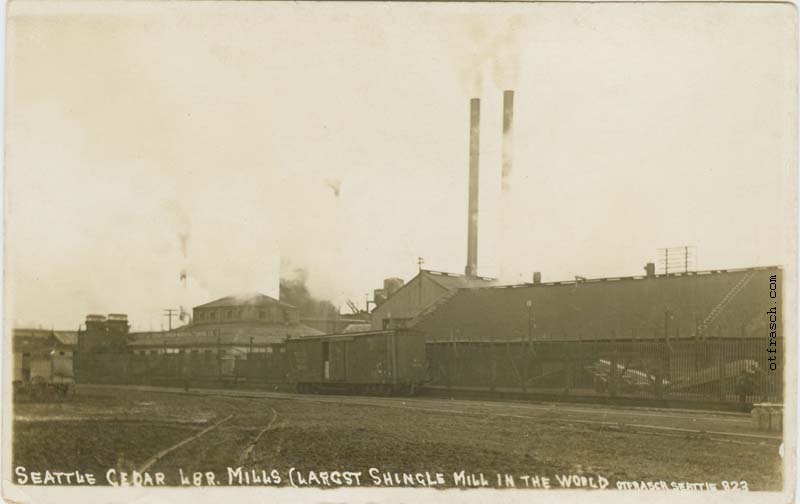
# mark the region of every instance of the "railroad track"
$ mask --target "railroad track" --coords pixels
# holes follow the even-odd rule
[[[243,417],[243,415],[230,414],[209,426],[158,452],[143,462],[136,470],[142,474],[150,469],[163,459],[183,447],[191,444],[227,423],[228,424],[239,417]],[[255,448],[267,432],[271,430],[278,417],[277,411],[272,407],[270,407],[271,417],[266,426],[250,439],[241,451],[237,459],[237,464],[241,466],[254,459]]]
[[[238,464],[242,465],[254,459],[254,450],[258,443],[265,433],[271,429],[275,422],[278,415],[276,410],[271,407],[272,417],[265,428],[258,432],[258,433],[248,444],[242,452],[238,460]]]
[[[783,440],[781,435],[752,432],[750,417],[744,414],[692,411],[676,412],[646,408],[639,409],[611,407],[578,407],[574,405],[538,404],[485,401],[449,400],[422,398],[397,398],[354,396],[323,396],[261,391],[198,389],[187,392],[180,389],[142,386],[126,386],[134,390],[206,396],[299,401],[357,406],[394,408],[444,414],[456,414],[465,416],[511,418],[533,421],[557,421],[608,430],[674,436],[689,436],[718,441],[733,441],[746,444],[780,444]],[[664,424],[679,421],[697,424],[692,427],[679,427]]]
[[[198,432],[167,448],[160,451],[146,460],[138,469],[139,473],[144,473],[163,458],[185,445],[186,445],[202,437],[209,432],[232,419],[235,415],[229,415],[218,422]]]

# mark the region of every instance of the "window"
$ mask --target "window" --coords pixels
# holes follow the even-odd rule
[[[65,352],[64,351],[60,351],[59,354],[59,355],[64,356],[65,354]]]
[[[198,311],[196,317],[196,318],[198,321],[203,320],[204,316],[204,314],[202,311]]]
[[[226,309],[225,315],[226,319],[232,319],[233,317],[233,310],[229,310],[231,309],[227,310]]]
[[[215,320],[216,318],[216,312],[212,311],[208,313],[209,317],[209,320]]]
[[[267,347],[266,350],[267,353],[273,353],[273,348],[271,347]]]
[[[266,319],[266,311],[264,310],[259,310],[258,315],[259,320],[263,320]]]

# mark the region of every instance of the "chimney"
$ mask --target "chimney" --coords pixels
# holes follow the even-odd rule
[[[503,94],[503,126],[502,149],[502,170],[501,174],[502,190],[505,191],[509,188],[509,179],[512,168],[512,127],[514,99],[514,90],[506,90]]]
[[[651,262],[645,265],[644,270],[645,268],[646,276],[649,278],[654,278],[655,276],[655,264]]]
[[[540,284],[541,282],[541,272],[534,272],[533,275],[533,283],[536,284]]]
[[[469,192],[468,215],[468,237],[467,264],[465,270],[466,276],[472,277],[477,276],[478,228],[479,167],[480,116],[480,99],[474,97],[470,102],[470,133],[469,156]]]
[[[386,298],[390,297],[398,290],[403,286],[404,282],[402,279],[394,277],[384,279],[383,288]]]

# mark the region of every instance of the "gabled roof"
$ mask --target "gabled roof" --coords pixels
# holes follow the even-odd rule
[[[26,344],[31,344],[44,345],[55,344],[63,346],[73,346],[77,345],[77,332],[73,331],[41,329],[13,328],[13,337],[15,342],[31,342]]]
[[[76,346],[78,339],[78,333],[75,331],[54,331],[53,335],[62,345],[67,346]]]
[[[421,270],[420,274],[436,283],[447,290],[452,290],[460,288],[485,287],[496,284],[496,279],[485,277],[472,277],[464,275],[428,270]]]
[[[469,277],[458,274],[422,269],[417,275],[403,285],[389,297],[381,306],[385,304],[399,293],[413,284],[415,280],[424,278],[429,280],[446,290],[453,291],[462,288],[485,287],[493,286],[497,283],[496,279],[485,277]],[[381,307],[377,307],[374,311]]]
[[[248,293],[228,296],[194,307],[197,308],[228,307],[245,305],[254,306],[278,305],[290,308],[295,308],[295,307],[271,297],[260,293]]]

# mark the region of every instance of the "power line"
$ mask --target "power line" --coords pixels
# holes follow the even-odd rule
[[[177,309],[173,309],[169,308],[171,309],[164,309],[164,314],[168,319],[168,330],[171,331],[172,329],[172,319],[173,315],[177,315],[180,311]]]

